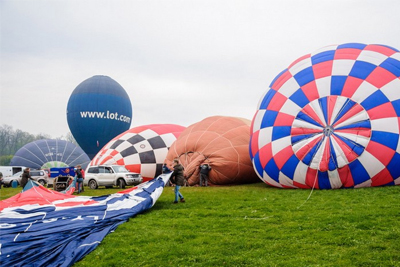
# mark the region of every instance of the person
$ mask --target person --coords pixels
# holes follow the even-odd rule
[[[185,179],[183,174],[184,168],[180,163],[178,159],[174,159],[173,164],[174,171],[173,172],[171,176],[171,182],[176,185],[175,188],[175,199],[173,203],[175,204],[178,203],[178,197],[180,200],[180,202],[185,202],[185,200],[183,196],[179,191],[182,185],[183,186],[185,183]]]
[[[83,181],[85,178],[85,171],[81,168],[81,164],[80,166],[79,164],[82,176]],[[82,181],[81,188],[81,192],[84,192],[84,185]]]
[[[24,188],[27,183],[30,178],[31,180],[30,169],[29,167],[28,167],[24,169],[21,179],[21,187]]]
[[[168,167],[166,163],[164,163],[162,167],[162,171],[163,175],[165,173],[170,173],[171,171]]]
[[[78,193],[79,195],[81,191],[81,187],[83,183],[83,179],[81,169],[81,165],[77,165],[76,168],[74,168],[76,174],[77,180],[76,179],[77,183]]]
[[[3,182],[3,175],[1,171],[0,173],[0,189],[1,189]]]
[[[209,164],[205,163],[206,164],[202,164],[199,166],[200,170],[200,186],[203,186],[203,183],[206,188],[208,185],[208,175],[211,168]]]

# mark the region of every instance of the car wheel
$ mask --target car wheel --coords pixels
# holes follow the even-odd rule
[[[119,179],[118,182],[120,189],[121,189],[125,188],[126,184],[124,180],[125,179]]]
[[[98,187],[98,185],[96,181],[94,180],[90,180],[88,183],[89,188],[92,189],[97,189]]]
[[[45,184],[46,184],[44,180],[40,179],[42,180],[40,180],[37,182],[43,186],[45,186]]]

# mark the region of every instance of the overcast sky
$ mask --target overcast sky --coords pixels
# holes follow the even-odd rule
[[[170,123],[188,126],[210,116],[219,115],[241,117],[251,120],[256,111],[257,104],[273,79],[293,61],[324,46],[350,42],[386,44],[400,50],[400,0],[340,0],[290,1],[280,0],[254,1],[212,0],[154,1],[46,0],[0,0],[1,22],[1,73],[0,122],[33,134],[44,133],[54,138],[66,135],[69,130],[66,117],[66,108],[70,95],[79,83],[95,75],[106,75],[117,81],[127,92],[132,103],[133,113],[131,128],[142,125],[157,123]]]

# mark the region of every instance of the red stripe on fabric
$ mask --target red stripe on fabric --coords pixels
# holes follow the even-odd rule
[[[299,58],[293,62],[292,62],[288,68],[289,69],[301,61],[303,61],[303,60],[311,57],[311,54],[306,54],[308,55],[305,55]]]
[[[259,149],[259,155],[260,163],[263,169],[264,169],[268,162],[272,159],[273,155],[272,150],[272,145],[273,144],[269,143],[263,147]]]
[[[304,184],[302,184],[293,180],[293,185],[298,188],[307,189],[311,188],[310,187]]]
[[[373,85],[378,88],[382,88],[383,86],[396,79],[398,78],[394,75],[394,74],[387,70],[383,68],[378,66],[373,70],[365,80]]]
[[[333,126],[335,126],[347,120],[357,114],[364,110],[362,106],[358,104],[356,104],[341,117]]]
[[[359,156],[344,142],[336,136],[334,135],[330,136],[333,137],[343,152],[348,162],[351,162]]]
[[[291,134],[292,136],[305,135],[310,134],[321,133],[322,131],[321,129],[317,129],[303,128],[291,128]]]
[[[124,158],[121,159],[117,161],[116,160],[116,164],[121,165],[125,165]]]
[[[104,164],[109,163],[112,161],[113,157],[109,155],[109,156],[106,157],[101,159],[100,164]]]
[[[307,185],[311,188],[319,189],[318,179],[317,174],[318,171],[314,169],[310,168],[308,168],[306,176],[306,185]]]
[[[278,92],[277,91],[271,100],[268,106],[267,105],[267,110],[277,111],[281,111],[280,110],[284,104],[287,100],[288,98],[280,93]]]
[[[310,102],[314,100],[319,98],[319,93],[316,84],[315,80],[312,81],[301,87],[302,92],[306,95],[307,98]]]
[[[86,206],[91,205],[97,204],[99,202],[91,200],[89,201],[71,202],[67,202],[55,204],[55,206],[60,207],[72,207],[82,205]]]
[[[346,59],[353,59],[353,60],[357,59],[362,50],[354,48],[343,48],[341,49],[337,49],[335,52],[334,58],[335,60]]]
[[[321,172],[325,172],[327,171],[329,167],[328,166],[330,158],[330,140],[331,139],[327,138],[326,139],[325,145],[322,157],[319,165],[319,169]]]
[[[384,118],[398,117],[396,112],[391,102],[387,102],[387,103],[380,105],[367,111],[368,114],[370,118],[370,120],[372,120]]]
[[[339,177],[342,183],[343,187],[348,188],[350,188],[354,186],[354,181],[350,170],[348,165],[346,165],[341,168],[337,169],[338,171]]]
[[[396,51],[388,47],[385,47],[385,46],[370,44],[372,45],[367,45],[364,49],[364,50],[373,51],[383,54],[389,57],[390,56],[396,53]]]
[[[304,146],[297,151],[295,153],[298,159],[303,160],[306,155],[308,154],[311,149],[313,149],[316,144],[322,139],[322,135],[318,137],[304,145]]]
[[[258,144],[259,139],[259,135],[260,131],[258,131],[254,133],[253,134],[251,138],[251,146],[252,158],[254,158],[259,149]]]
[[[287,70],[271,85],[271,89],[277,90],[276,91],[280,89],[282,85],[292,77],[291,73]]]
[[[371,129],[359,127],[355,128],[347,129],[335,129],[334,133],[346,133],[356,135],[358,136],[371,137]]]
[[[321,121],[321,120],[311,106],[312,105],[307,105],[303,108],[302,112],[306,114],[311,118],[317,122],[322,126],[325,126],[325,123]]]
[[[390,183],[394,180],[389,171],[385,168],[376,175],[375,176],[371,178],[372,184],[371,182],[371,186],[375,187],[376,186],[381,186],[386,185]]]
[[[332,117],[333,111],[335,107],[337,100],[337,96],[334,95],[329,97],[327,102],[328,108],[328,119],[327,124],[330,125],[331,125],[332,121]]]
[[[141,165],[139,164],[133,164],[129,165],[125,165],[126,169],[130,171],[130,172],[134,172],[139,173],[141,172]]]
[[[278,168],[281,169],[282,169],[283,166],[294,153],[291,145],[290,145],[285,148],[279,151],[274,157],[275,162]]]
[[[332,74],[333,60],[329,60],[331,61],[327,61],[313,65],[312,67],[315,79],[319,79],[325,77],[331,76]]]
[[[365,149],[367,151],[371,154],[377,159],[384,165],[387,166],[390,162],[396,152],[396,151],[386,146],[371,140],[370,141]]]
[[[349,75],[346,79],[345,83],[342,90],[341,95],[346,97],[351,98],[356,91],[364,80],[362,79],[350,76]]]
[[[274,126],[290,126],[292,125],[294,120],[295,120],[295,117],[291,115],[285,113],[280,112],[277,116],[274,123]]]

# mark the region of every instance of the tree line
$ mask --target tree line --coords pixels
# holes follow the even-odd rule
[[[36,135],[25,132],[19,129],[14,130],[12,126],[4,124],[0,126],[0,166],[7,166],[10,162],[15,153],[22,147],[27,144],[34,141],[44,139],[56,139],[65,140],[73,143],[77,145],[75,140],[70,132],[63,136],[55,138],[50,137],[48,134],[41,133]]]

